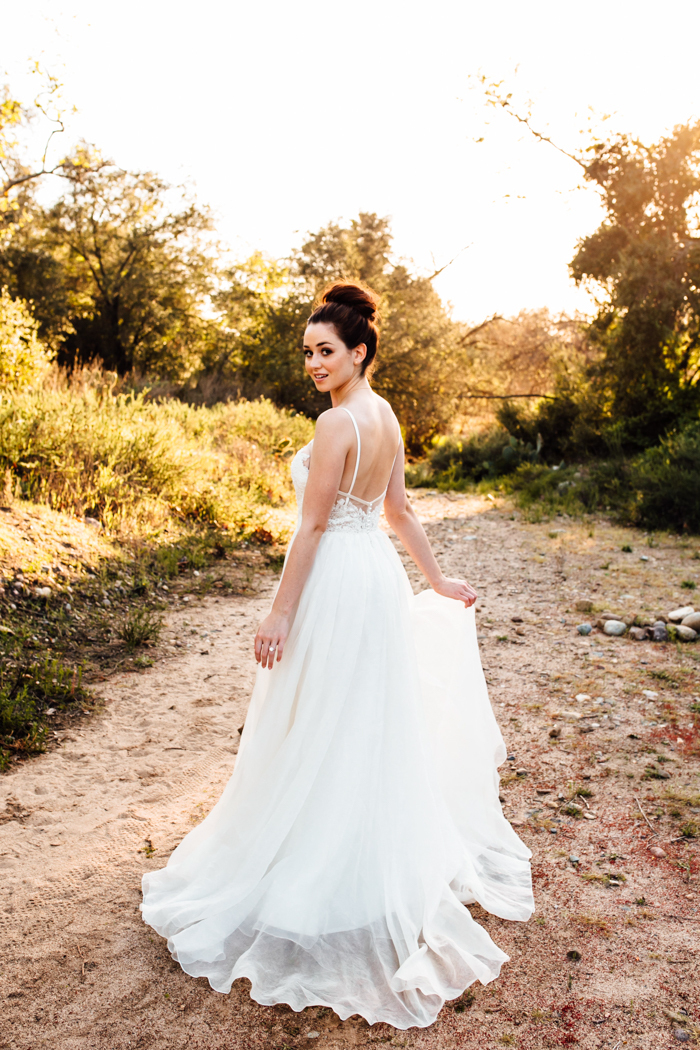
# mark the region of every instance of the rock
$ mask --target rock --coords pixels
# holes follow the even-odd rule
[[[593,601],[590,599],[578,599],[574,605],[575,611],[586,614],[587,613],[591,613],[593,610]]]
[[[674,1029],[674,1035],[675,1039],[680,1042],[690,1042],[690,1036],[688,1032],[682,1029]]]
[[[577,630],[580,635],[586,636],[591,634],[592,630],[591,624],[587,623],[583,623],[578,625],[577,626]]]
[[[654,691],[650,690],[642,690],[642,694],[648,699],[654,699],[658,698],[658,693]]]
[[[518,624],[522,623],[523,621],[522,617],[518,615],[516,615],[511,617],[511,622]]]
[[[651,640],[655,642],[666,642],[668,639],[667,629],[665,624],[655,624],[652,628]]]
[[[94,528],[101,529],[102,527],[101,523],[96,519],[89,516],[84,516],[84,523]]]
[[[649,852],[654,856],[661,859],[667,857],[666,851],[662,848],[658,846],[649,846]]]
[[[683,606],[685,607],[678,608],[668,613],[667,616],[668,620],[675,623],[679,623],[686,617],[692,615],[695,611],[693,606]]]
[[[696,640],[698,636],[698,632],[689,626],[681,624],[676,627],[676,629],[678,636],[682,641],[688,642],[692,642]]]
[[[320,1037],[320,1033],[315,1031],[311,1031],[306,1034],[306,1038],[309,1039],[313,1039],[318,1038]]]
[[[34,587],[34,593],[35,597],[39,598],[43,598],[47,599],[51,597],[52,591],[50,587]]]
[[[700,633],[700,612],[694,612],[696,613],[690,614],[683,619],[681,625],[689,627],[699,633]]]
[[[629,635],[633,640],[640,641],[644,641],[649,637],[647,628],[637,627],[639,626],[632,626],[629,630]]]
[[[590,811],[585,811],[583,814],[584,818],[590,820],[596,819],[596,814]]]
[[[605,623],[609,620],[620,620],[621,618],[617,614],[613,614],[609,612],[605,612],[600,614],[596,622],[596,627],[603,631]]]
[[[580,863],[580,859],[576,856],[575,855],[571,855],[568,859],[571,864],[577,865]]]
[[[623,621],[615,620],[606,620],[603,630],[605,634],[609,636],[620,636],[626,633],[627,627]]]
[[[558,739],[561,733],[560,727],[553,727],[548,734],[550,739]]]
[[[589,694],[580,693],[575,695],[575,700],[578,702],[583,702],[588,701],[592,698]]]

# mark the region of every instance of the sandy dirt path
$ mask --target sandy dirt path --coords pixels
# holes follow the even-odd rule
[[[700,569],[691,547],[676,540],[649,549],[639,535],[603,524],[527,524],[477,498],[417,495],[414,502],[447,572],[465,574],[480,590],[478,620],[484,667],[511,757],[502,770],[504,809],[532,849],[538,915],[527,925],[507,923],[472,909],[512,959],[495,985],[472,988],[427,1030],[403,1032],[353,1019],[342,1024],[328,1011],[261,1007],[250,1001],[244,980],[225,997],[181,973],[162,941],[139,920],[140,875],[163,865],[171,850],[214,804],[233,768],[254,674],[251,644],[261,614],[269,604],[276,578],[262,574],[255,598],[196,598],[171,613],[156,665],[140,674],[117,674],[100,687],[106,706],[92,721],[67,735],[58,750],[17,766],[0,781],[0,875],[3,881],[0,1047],[117,1050],[128,1047],[227,1050],[389,1045],[421,1048],[664,1047],[695,1041],[700,1029],[698,842],[692,835],[700,810],[698,717],[690,708],[700,701],[699,649],[576,634],[575,602],[590,597],[599,608],[665,611],[689,597],[680,584]],[[576,785],[584,790],[570,816],[561,809]]]

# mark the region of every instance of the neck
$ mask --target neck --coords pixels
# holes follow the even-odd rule
[[[359,390],[366,390],[370,392],[371,388],[368,380],[366,376],[359,374],[353,375],[346,383],[330,391],[332,406],[339,407],[343,405],[353,393]]]

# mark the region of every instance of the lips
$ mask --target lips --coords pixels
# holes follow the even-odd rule
[[[313,378],[314,378],[314,381],[319,382],[324,380],[329,377],[327,373],[322,373],[324,374],[315,374]]]

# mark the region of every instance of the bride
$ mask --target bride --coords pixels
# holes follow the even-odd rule
[[[189,975],[206,977],[214,989],[227,994],[236,978],[249,978],[252,998],[264,1005],[287,1003],[297,1012],[312,1004],[330,1007],[343,1019],[355,1014],[402,1029],[433,1024],[445,1001],[459,996],[473,981],[493,981],[507,958],[464,906],[475,902],[504,919],[527,920],[533,909],[528,850],[501,814],[496,767],[507,754],[489,702],[478,652],[473,607],[477,595],[467,582],[444,577],[405,493],[401,429],[389,404],[372,391],[368,377],[377,349],[376,296],[357,284],[337,283],[327,290],[308,322],[304,340],[306,369],[319,391],[330,393],[332,407],[318,418],[314,440],[294,457],[291,469],[299,508],[298,521],[272,608],[256,633],[255,654],[259,669],[234,773],[213,811],[177,847],[164,869],[143,876],[143,919],[166,939],[173,957]],[[415,596],[390,538],[378,528],[383,506],[387,521],[431,586]]]

